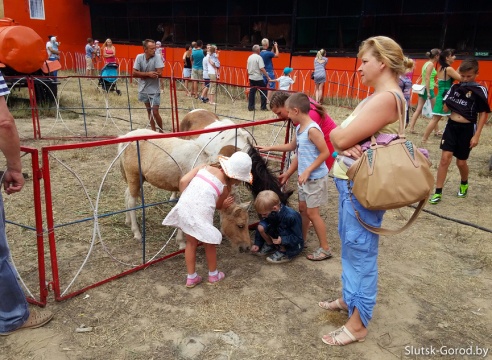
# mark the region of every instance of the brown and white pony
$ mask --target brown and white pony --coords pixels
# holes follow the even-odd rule
[[[135,209],[141,191],[140,180],[140,168],[143,180],[160,189],[171,191],[178,191],[181,177],[199,164],[210,163],[209,156],[192,140],[185,140],[178,138],[164,138],[139,141],[138,151],[136,142],[119,144],[118,150],[120,154],[120,166],[122,175],[127,184],[127,188],[125,192],[125,204],[127,209]],[[247,250],[251,244],[248,228],[249,217],[245,208],[237,204],[233,204],[228,208],[220,211],[221,219],[221,231],[231,242],[241,250]],[[128,210],[126,214],[126,224],[130,225],[135,239],[140,241],[142,237],[137,221],[135,210]],[[130,132],[122,137],[130,137],[150,135],[155,135],[159,133],[145,129],[138,129]],[[229,146],[224,146],[224,155],[230,156],[236,148]],[[178,232],[177,239],[182,249],[184,240],[182,234]]]

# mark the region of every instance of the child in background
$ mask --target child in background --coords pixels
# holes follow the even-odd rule
[[[196,262],[196,251],[199,241],[203,243],[209,270],[208,282],[211,286],[225,278],[224,273],[217,270],[216,245],[221,243],[222,235],[220,231],[212,225],[215,210],[232,205],[233,199],[230,195],[232,186],[242,181],[252,183],[252,176],[251,172],[252,162],[250,157],[244,152],[236,152],[230,158],[219,156],[220,164],[210,165],[202,165],[192,170],[182,177],[179,183],[179,189],[182,193],[178,202],[165,218],[162,224],[180,228],[186,236],[185,260],[188,273],[186,287],[192,288],[202,282],[202,277],[195,272]]]
[[[410,76],[408,75],[413,73],[413,67],[406,70],[408,71],[403,75],[399,75],[399,86],[401,89],[403,94],[406,101],[406,126],[408,126],[409,122],[409,114],[410,102],[412,83],[411,78],[411,74]]]
[[[260,255],[266,255],[273,252],[272,256],[267,257],[267,261],[278,264],[289,261],[296,256],[303,250],[304,244],[302,232],[302,222],[301,215],[296,211],[286,205],[282,205],[277,194],[269,189],[261,192],[257,195],[254,205],[256,210],[262,219],[259,224],[255,233],[255,237],[254,244],[251,249],[252,253]],[[276,247],[278,250],[274,253]]]
[[[295,83],[296,78],[295,75],[293,79],[292,79],[289,74],[293,71],[293,68],[287,67],[283,69],[283,75],[280,77],[271,81],[274,81],[279,82],[279,90],[289,91],[290,90],[290,86]]]
[[[302,93],[295,93],[288,97],[285,104],[287,115],[296,127],[296,135],[290,143],[276,146],[257,146],[260,151],[292,151],[297,149],[297,164],[292,164],[288,170],[287,178],[296,170],[298,170],[298,186],[299,208],[302,220],[303,240],[306,241],[310,220],[312,223],[320,243],[320,247],[306,257],[310,260],[317,261],[328,259],[332,257],[326,234],[326,226],[319,212],[319,207],[327,203],[328,197],[327,189],[328,183],[328,168],[324,162],[330,154],[321,129],[309,116],[310,102],[308,96]]]
[[[211,45],[210,48],[208,63],[208,72],[209,78],[211,82],[209,88],[209,105],[216,105],[215,101],[215,97],[217,86],[216,82],[218,79],[218,73],[220,66],[220,62],[218,58],[217,52],[217,48],[215,45]],[[205,67],[205,63],[203,66]]]
[[[198,98],[204,103],[205,103],[209,102],[208,93],[210,86],[209,68],[211,67],[210,62],[210,52],[211,44],[207,44],[206,47],[206,51],[204,51],[204,57],[202,63],[203,69],[203,73],[204,86],[202,90],[201,94]]]
[[[473,59],[464,59],[460,65],[458,71],[461,77],[461,83],[452,85],[444,98],[445,105],[451,112],[442,137],[440,148],[442,152],[437,174],[435,194],[429,200],[429,204],[436,204],[440,202],[442,198],[442,190],[449,166],[452,160],[453,156],[457,159],[456,164],[459,170],[461,178],[461,183],[457,195],[458,198],[462,198],[467,197],[469,168],[467,162],[471,149],[478,145],[482,129],[487,119],[487,113],[490,113],[490,108],[487,100],[488,98],[487,89],[475,82],[479,68],[477,60]]]

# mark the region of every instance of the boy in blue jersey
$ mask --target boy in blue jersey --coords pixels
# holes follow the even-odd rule
[[[461,77],[461,83],[452,85],[443,99],[445,105],[451,112],[444,132],[442,138],[440,147],[442,154],[437,174],[435,194],[429,199],[429,203],[436,204],[440,202],[442,198],[442,190],[449,166],[452,160],[453,156],[456,157],[456,164],[459,170],[461,178],[461,183],[457,194],[458,198],[463,198],[467,196],[468,188],[468,180],[469,170],[467,162],[471,149],[478,145],[481,132],[487,119],[487,113],[490,113],[490,108],[488,104],[488,96],[486,88],[476,83],[475,80],[478,74],[478,62],[474,59],[464,59],[458,70]]]
[[[328,183],[328,170],[325,161],[330,154],[320,127],[309,117],[310,103],[308,96],[302,93],[294,93],[286,101],[285,106],[288,112],[288,116],[296,127],[296,135],[290,143],[276,146],[257,147],[263,151],[290,151],[297,150],[298,167],[291,166],[282,176],[288,178],[298,169],[298,186],[299,208],[302,219],[303,238],[306,242],[309,224],[311,222],[319,240],[320,246],[311,254],[306,257],[310,260],[316,261],[328,259],[332,257],[326,234],[326,226],[319,212],[319,207],[327,203],[328,197],[327,189]]]

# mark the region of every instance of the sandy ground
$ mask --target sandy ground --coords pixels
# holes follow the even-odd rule
[[[260,257],[234,251],[226,241],[218,249],[219,270],[226,272],[226,279],[216,286],[200,285],[191,290],[184,287],[186,272],[182,254],[63,302],[56,302],[51,291],[47,308],[55,313],[53,321],[39,329],[22,331],[0,339],[1,359],[333,359],[475,359],[465,353],[478,348],[492,350],[492,237],[491,196],[492,174],[487,169],[492,147],[492,129],[488,125],[483,131],[481,143],[470,158],[470,190],[467,199],[455,198],[460,176],[455,166],[451,166],[444,190],[445,197],[439,205],[427,207],[414,226],[400,235],[380,237],[379,294],[366,342],[342,348],[332,348],[320,342],[322,335],[343,325],[347,318],[346,314],[321,310],[316,302],[339,297],[341,289],[340,243],[337,231],[337,193],[334,185],[329,188],[330,201],[322,210],[334,258],[320,262],[309,262],[304,256],[317,247],[317,237],[311,229],[306,252],[289,263],[273,266]],[[134,242],[130,229],[124,225],[124,214],[101,221],[102,238],[110,251],[103,251],[100,241],[71,291],[130,267],[111,261],[108,252],[122,262],[137,263],[142,255],[141,245]],[[64,289],[81,264],[90,246],[92,224],[58,229],[57,247]],[[81,182],[87,185],[91,178],[100,178],[114,156],[114,148],[97,152],[73,152],[62,159],[81,176]],[[23,243],[22,236],[33,240],[29,233],[9,227],[8,234],[15,262],[22,277],[30,287],[36,288],[36,264],[34,245]],[[67,180],[66,184],[54,189],[55,218],[68,221],[92,214],[89,207],[75,208],[76,203],[84,202],[81,189],[74,180]],[[101,200],[101,212],[122,209],[124,185],[114,168],[102,188],[108,195]],[[168,208],[162,204],[147,213],[149,257],[164,243],[160,222]],[[7,215],[30,222],[28,183],[24,192],[6,200]],[[385,214],[384,225],[390,227],[402,226],[413,210],[405,208]],[[31,134],[28,120],[19,122],[23,145],[37,146],[62,142],[58,140],[35,142],[27,139]],[[223,113],[250,117],[243,102],[232,105],[224,104]],[[329,112],[338,123],[344,119],[351,109],[329,106]],[[435,170],[440,156],[437,140],[433,138],[429,147]],[[55,162],[52,171],[56,179],[74,179]],[[207,275],[203,249],[199,249],[197,263],[198,274]],[[87,188],[89,198],[94,199],[100,182],[95,180],[95,186]],[[149,189],[149,199],[160,199],[160,194]],[[75,330],[83,325],[93,330],[81,334]],[[420,119],[416,129],[422,133],[426,120]],[[175,251],[176,245],[172,240],[166,251]],[[421,135],[409,135],[417,144]],[[256,113],[266,119],[271,113]],[[291,204],[295,209],[297,203],[294,198]],[[68,126],[73,130],[79,122]]]

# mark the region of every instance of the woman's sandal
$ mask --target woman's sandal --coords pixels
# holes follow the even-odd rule
[[[323,309],[331,311],[347,311],[341,304],[338,298],[337,300],[327,301],[323,301],[318,303],[318,306]]]
[[[306,256],[308,260],[315,261],[320,261],[324,260],[329,259],[332,257],[330,250],[324,250],[324,249],[320,247],[311,254],[309,254]]]
[[[344,325],[342,327],[323,336],[322,339],[323,342],[331,346],[345,346],[355,342],[364,342],[366,338],[357,339]]]

